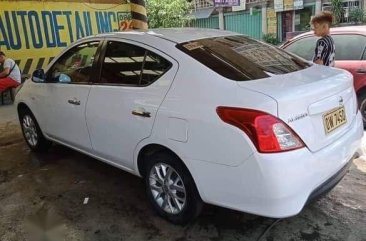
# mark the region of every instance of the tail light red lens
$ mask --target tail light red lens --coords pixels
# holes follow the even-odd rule
[[[218,107],[217,112],[222,121],[237,127],[246,133],[256,147],[259,152],[264,153],[273,153],[293,150],[305,147],[305,145],[295,132],[281,120],[267,113],[255,110],[231,107]]]

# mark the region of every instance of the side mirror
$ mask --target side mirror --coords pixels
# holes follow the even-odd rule
[[[58,78],[58,82],[61,83],[71,83],[71,79],[70,76],[69,76],[65,74],[61,73],[59,77]]]
[[[40,83],[45,82],[45,74],[43,69],[38,69],[34,71],[32,75],[32,81]]]

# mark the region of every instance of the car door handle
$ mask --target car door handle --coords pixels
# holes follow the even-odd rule
[[[361,68],[357,70],[357,73],[364,74],[366,74],[366,68]]]
[[[68,100],[68,103],[74,105],[80,105],[80,101],[75,99],[71,100]]]
[[[151,113],[149,112],[138,110],[133,110],[132,113],[134,115],[143,117],[148,118],[152,117],[151,116]]]

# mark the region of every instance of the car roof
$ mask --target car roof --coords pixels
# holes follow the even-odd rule
[[[195,40],[207,38],[227,36],[237,35],[241,35],[241,34],[228,31],[219,30],[215,29],[195,28],[163,28],[159,29],[152,29],[144,31],[135,30],[131,31],[117,32],[101,34],[98,34],[97,37],[126,37],[126,35],[145,35],[154,36],[173,42],[178,43],[182,43]]]
[[[366,32],[366,26],[364,25],[360,26],[349,26],[341,27],[331,28],[331,32]]]
[[[359,26],[351,26],[339,27],[335,27],[330,29],[331,34],[334,33],[334,34],[339,33],[359,33],[366,34],[366,25],[363,25]],[[290,42],[294,39],[300,38],[304,36],[313,35],[313,31],[311,31],[295,36],[292,40],[291,38]]]

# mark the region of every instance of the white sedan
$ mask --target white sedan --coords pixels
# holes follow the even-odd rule
[[[269,217],[281,218],[297,215],[308,201],[332,188],[345,174],[353,158],[358,155],[363,131],[362,119],[358,108],[351,75],[345,71],[312,64],[282,50],[232,32],[198,29],[163,29],[144,32],[127,32],[103,34],[82,39],[68,47],[43,70],[36,70],[31,80],[27,81],[15,97],[20,121],[26,142],[33,151],[45,151],[54,142],[62,144],[146,179],[147,197],[158,214],[174,223],[181,224],[186,223],[198,215],[204,202],[241,211]]]

